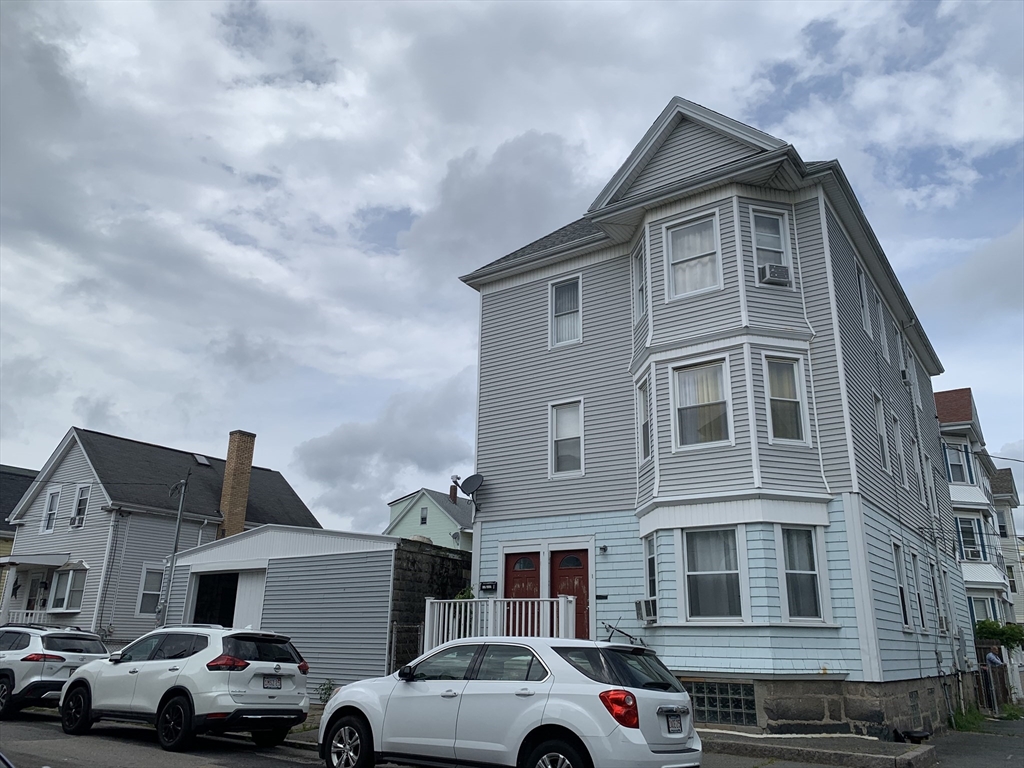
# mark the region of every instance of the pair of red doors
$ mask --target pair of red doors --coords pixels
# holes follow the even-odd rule
[[[589,640],[589,599],[588,550],[567,550],[550,552],[550,596],[567,595],[576,597],[575,608],[576,638]],[[540,566],[542,561],[539,552],[505,554],[504,598],[541,598]]]

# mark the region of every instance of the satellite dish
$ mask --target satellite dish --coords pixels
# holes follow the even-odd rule
[[[467,495],[472,496],[482,485],[484,481],[484,477],[479,474],[473,474],[461,482],[461,490]]]

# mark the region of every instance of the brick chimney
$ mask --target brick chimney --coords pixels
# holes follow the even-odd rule
[[[234,535],[244,530],[245,518],[256,435],[242,430],[235,430],[230,433],[228,449],[225,465],[220,508],[223,519],[217,538]]]

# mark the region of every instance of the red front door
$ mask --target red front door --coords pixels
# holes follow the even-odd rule
[[[540,552],[506,554],[504,597],[516,599],[535,599],[540,597]],[[504,619],[504,635],[527,636],[538,634],[541,624],[538,604],[509,603],[506,608]]]
[[[589,639],[589,594],[588,571],[588,550],[573,550],[551,552],[551,570],[550,591],[552,598],[562,594],[576,597],[575,607],[576,619],[575,635],[579,639]]]

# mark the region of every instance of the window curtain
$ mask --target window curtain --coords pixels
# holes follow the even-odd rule
[[[729,438],[724,386],[724,369],[722,363],[708,366],[677,371],[678,424],[680,443],[684,445],[725,440]]]
[[[580,441],[581,433],[579,404],[565,405],[554,408],[555,450],[555,472],[578,471],[581,467],[581,448]]]
[[[692,531],[686,534],[687,574],[690,614],[694,617],[737,617],[742,616],[735,530]]]
[[[556,343],[575,340],[580,338],[579,282],[575,280],[564,284],[555,286],[554,291],[554,334]]]
[[[680,295],[713,286],[717,283],[717,257],[715,244],[713,220],[709,219],[698,223],[672,230],[670,234],[671,257],[673,264],[673,279],[674,295]]]
[[[784,558],[786,573],[789,616],[795,618],[820,618],[821,614],[819,605],[817,576],[812,531],[801,529],[783,529]]]

